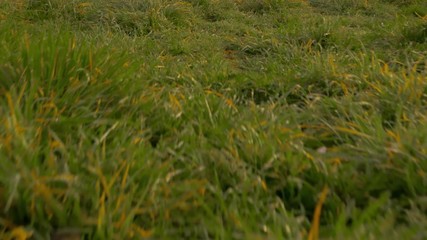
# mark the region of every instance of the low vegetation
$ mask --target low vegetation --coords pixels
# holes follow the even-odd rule
[[[0,4],[0,239],[211,239],[427,239],[427,2],[422,0],[92,0],[2,0]]]

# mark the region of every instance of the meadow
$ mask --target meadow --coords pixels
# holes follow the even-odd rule
[[[12,240],[143,239],[419,239],[427,239],[427,1],[416,0],[1,0],[0,5],[0,239]]]

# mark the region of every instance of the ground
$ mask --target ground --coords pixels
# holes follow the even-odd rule
[[[427,2],[422,0],[149,0],[3,0],[0,6],[0,239],[211,239],[427,239]]]

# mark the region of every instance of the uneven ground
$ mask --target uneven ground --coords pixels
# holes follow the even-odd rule
[[[0,4],[0,239],[135,239],[427,239],[427,1],[421,0],[147,0],[2,0]]]

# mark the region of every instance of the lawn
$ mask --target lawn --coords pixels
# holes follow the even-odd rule
[[[397,239],[427,239],[427,1],[420,0],[1,0],[0,5],[0,239],[12,240],[143,239]]]

